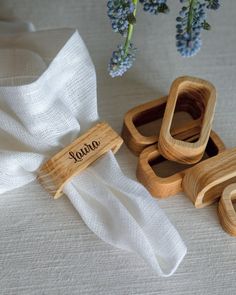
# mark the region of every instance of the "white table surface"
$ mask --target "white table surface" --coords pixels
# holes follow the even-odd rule
[[[21,294],[94,294],[98,295],[151,294],[169,295],[174,294],[227,295],[236,293],[236,239],[229,236],[220,228],[215,205],[199,210],[195,209],[190,201],[183,194],[158,202],[178,230],[188,246],[188,254],[175,274],[169,278],[159,278],[135,255],[118,250],[99,240],[85,225],[66,197],[54,201],[35,183],[0,196],[0,295]],[[107,63],[113,49],[120,40],[119,36],[112,33],[106,14],[106,1],[85,0],[7,0],[0,3],[0,15],[8,16],[12,14],[21,18],[31,20],[38,29],[62,27],[76,27],[86,42],[97,70],[99,111],[102,118],[110,123],[116,130],[120,132],[124,113],[132,107],[167,93],[170,85],[174,78],[181,75],[190,75],[197,76],[213,81],[218,91],[218,101],[214,123],[214,128],[229,148],[236,146],[236,99],[235,95],[236,91],[236,0],[225,0],[222,9],[209,15],[209,20],[213,27],[211,32],[203,32],[203,50],[193,59],[182,59],[175,50],[175,18],[180,7],[179,0],[169,0],[173,11],[168,15],[152,16],[139,12],[134,41],[139,50],[137,60],[132,70],[121,79],[111,79],[106,72]],[[134,179],[137,160],[124,145],[117,157],[124,172]]]

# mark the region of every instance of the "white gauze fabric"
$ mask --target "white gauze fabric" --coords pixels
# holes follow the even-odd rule
[[[46,31],[30,32],[18,34],[5,34],[0,36],[0,194],[27,184],[35,180],[38,170],[42,163],[66,146],[99,121],[97,110],[96,81],[95,69],[85,46],[78,32],[68,29]],[[99,237],[106,242],[116,247],[137,253],[141,257],[161,276],[168,276],[174,273],[186,253],[186,248],[179,235],[158,205],[143,186],[125,176],[122,172],[113,154],[109,152],[65,186],[64,191],[89,228]]]

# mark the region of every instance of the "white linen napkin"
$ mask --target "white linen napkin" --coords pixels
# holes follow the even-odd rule
[[[85,46],[78,32],[70,29],[53,30],[23,33],[15,35],[0,35],[0,193],[20,187],[36,179],[38,169],[42,163],[61,149],[69,144],[82,133],[99,121],[97,110],[96,81],[95,69]],[[186,248],[177,231],[171,224],[156,202],[142,185],[126,177],[122,172],[113,154],[109,152],[65,186],[64,191],[89,228],[104,241],[116,247],[137,253],[161,276],[168,276],[174,273],[186,253]]]

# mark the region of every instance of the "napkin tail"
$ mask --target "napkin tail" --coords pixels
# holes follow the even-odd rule
[[[178,267],[186,253],[186,247],[179,235],[164,213],[159,207],[157,203],[142,185],[126,177],[122,172],[113,154],[110,152],[96,162],[80,175],[74,178],[73,181],[65,186],[64,191],[89,228],[99,237],[106,242],[118,248],[134,252],[144,259],[159,275],[164,277],[172,275]]]

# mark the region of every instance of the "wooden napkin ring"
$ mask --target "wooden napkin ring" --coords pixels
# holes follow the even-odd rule
[[[233,183],[225,188],[219,202],[218,207],[218,213],[221,225],[226,232],[233,236],[236,236],[236,213],[233,205],[233,201],[236,201],[236,183]]]
[[[143,149],[150,145],[158,142],[159,132],[156,130],[153,131],[153,135],[147,136],[142,135],[138,129],[138,127],[159,119],[162,119],[166,108],[167,96],[166,96],[135,107],[127,112],[124,118],[123,128],[122,133],[122,137],[124,141],[128,147],[135,155],[139,155]],[[192,129],[199,127],[201,124],[201,119],[203,115],[202,111],[202,107],[197,104],[193,105],[191,100],[178,99],[176,106],[176,112],[185,112],[189,113],[194,120],[187,122],[186,121],[181,123],[177,126],[173,126],[170,132],[174,135],[184,132],[191,132],[192,134]]]
[[[159,163],[165,161],[156,147],[156,143],[155,145],[150,146],[143,150],[139,157],[138,165],[137,170],[137,177],[140,182],[145,186],[152,196],[160,198],[166,198],[176,194],[183,191],[182,185],[182,181],[185,174],[189,168],[183,170],[170,176],[166,177],[161,177],[157,174],[155,172],[152,167],[152,163]],[[214,131],[211,131],[210,137],[206,149],[206,153],[208,157],[212,157],[220,153],[225,150],[225,145],[219,137]],[[179,139],[184,139],[190,142],[195,140],[198,138],[198,134],[187,139],[180,135]]]
[[[190,164],[197,163],[203,156],[210,134],[214,114],[216,99],[216,91],[214,86],[209,82],[197,78],[187,77],[180,77],[175,80],[172,85],[170,91],[163,119],[158,142],[158,148],[161,154],[167,159],[181,163]],[[190,100],[195,105],[199,106],[204,114],[202,119],[200,136],[196,142],[188,142],[175,139],[171,133],[172,122],[177,102],[180,98],[186,101]]]
[[[224,188],[233,183],[236,182],[236,148],[232,148],[224,151],[218,155],[197,164],[191,168],[186,172],[182,183],[184,191],[189,197],[192,201],[196,208],[202,208],[207,206],[215,202],[222,194]]]
[[[42,165],[38,173],[38,180],[42,185],[55,199],[60,197],[62,194],[64,185],[71,180],[74,176],[79,174],[95,161],[110,150],[116,153],[124,141],[122,139],[106,122],[102,122],[88,130],[88,131],[62,150]]]

